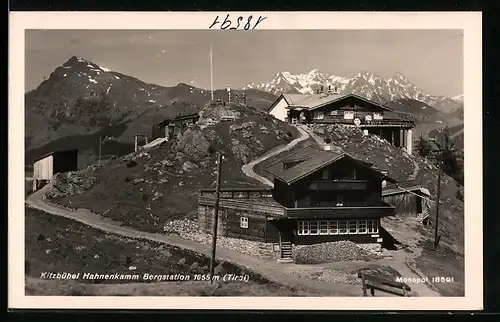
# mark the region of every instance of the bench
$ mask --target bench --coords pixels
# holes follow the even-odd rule
[[[363,292],[363,296],[367,296],[367,289],[369,289],[372,296],[375,296],[375,290],[377,290],[399,296],[406,297],[415,296],[415,292],[412,292],[410,287],[406,283],[398,282],[388,278],[379,276],[372,275],[364,272],[359,272],[358,276],[362,281]]]

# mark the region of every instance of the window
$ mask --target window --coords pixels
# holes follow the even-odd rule
[[[310,235],[318,235],[319,233],[318,225],[318,221],[310,221]]]
[[[240,217],[240,227],[243,228],[248,228],[248,217]]]
[[[309,221],[298,221],[298,235],[309,235]]]
[[[370,234],[375,234],[379,232],[379,225],[378,220],[368,220],[367,226],[368,226],[367,232]]]
[[[349,223],[349,234],[356,234],[357,232],[357,221],[355,220],[350,220]]]
[[[328,226],[329,235],[338,235],[339,232],[338,227],[338,221],[334,220],[330,221],[329,222],[329,228]]]
[[[329,178],[329,173],[328,169],[323,169],[322,172],[322,179],[324,180],[328,180]]]
[[[382,120],[383,118],[383,117],[382,113],[378,112],[375,112],[373,115],[373,119],[376,120]]]
[[[348,221],[346,220],[342,220],[338,221],[338,229],[339,235],[344,235],[348,234]]]
[[[337,207],[342,206],[343,206],[343,195],[339,194],[336,197],[337,200],[336,205]]]
[[[365,220],[358,220],[357,223],[357,228],[358,234],[366,234],[367,232],[367,221]]]
[[[320,120],[324,118],[324,114],[323,112],[315,111],[313,115],[313,118],[317,120]]]
[[[354,112],[352,111],[346,111],[342,112],[344,113],[344,119],[354,119]]]
[[[329,226],[329,221],[320,221],[319,224],[319,234],[322,235],[328,235],[329,233],[328,224]]]

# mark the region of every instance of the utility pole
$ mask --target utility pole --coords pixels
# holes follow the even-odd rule
[[[102,163],[101,162],[102,146],[102,136],[100,136],[99,139],[99,147],[98,160],[98,164]]]
[[[210,265],[210,282],[213,283],[214,272],[215,266],[216,242],[217,238],[218,220],[219,197],[220,193],[221,170],[221,166],[223,157],[221,152],[217,152],[217,170],[216,193],[216,198],[214,208],[213,230],[212,233],[212,251]]]
[[[444,159],[444,149],[448,147],[444,146],[439,146],[440,150],[440,153],[438,163],[439,170],[438,173],[437,199],[436,204],[436,211],[434,241],[434,249],[436,250],[440,240],[440,237],[438,232],[439,216],[440,200],[441,186],[441,182],[442,170]],[[444,135],[444,140],[445,142],[446,138]]]
[[[211,97],[211,101],[214,101],[213,82],[213,68],[212,47],[212,43],[210,43],[210,75]]]

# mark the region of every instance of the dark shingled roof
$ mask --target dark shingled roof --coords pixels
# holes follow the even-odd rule
[[[345,158],[347,158],[356,163],[364,167],[369,168],[382,178],[391,182],[395,182],[395,180],[388,177],[376,169],[372,168],[372,164],[356,159],[345,153],[338,153],[324,150],[309,145],[273,163],[266,168],[265,171],[288,184],[291,184],[313,173],[326,166]],[[297,162],[301,161],[300,163],[288,169],[284,170],[283,163]]]
[[[34,158],[33,157],[33,162],[36,162],[47,157],[51,155],[55,155],[65,153],[73,152],[78,153],[78,149],[69,149],[67,150],[63,150],[51,151],[49,152]]]

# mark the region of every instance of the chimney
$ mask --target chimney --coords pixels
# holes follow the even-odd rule
[[[324,150],[327,151],[331,151],[332,149],[331,140],[330,138],[326,138],[325,141]]]

